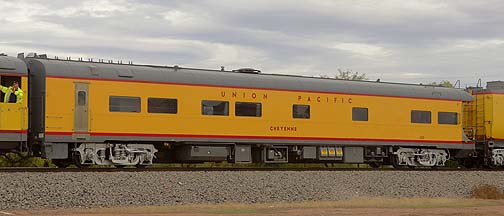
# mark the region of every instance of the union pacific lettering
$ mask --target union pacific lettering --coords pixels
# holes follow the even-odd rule
[[[304,102],[313,103],[311,102],[320,103],[333,103],[346,104],[350,104],[353,102],[353,98],[349,97],[339,97],[319,96],[304,96],[298,95],[297,97],[297,101],[300,102]]]
[[[224,98],[228,97],[232,98],[249,99],[260,99],[267,100],[268,98],[268,94],[266,93],[247,92],[241,92],[233,91],[231,92],[221,91],[220,95]]]
[[[353,98],[351,97],[347,97],[341,96],[337,97],[323,96],[306,96],[298,95],[297,97],[296,95],[298,103],[299,102],[316,103],[330,103],[345,104],[349,104],[353,103]],[[266,93],[251,92],[229,91],[221,91],[219,95],[223,98],[249,99],[266,100],[268,99],[268,94]]]

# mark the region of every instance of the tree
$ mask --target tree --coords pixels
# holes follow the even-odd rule
[[[368,77],[367,79],[366,74],[359,74],[359,72],[353,72],[352,70],[348,70],[348,69],[344,71],[340,69],[338,69],[339,75],[336,75],[335,77],[336,79],[353,80],[368,80]]]
[[[428,83],[428,85],[443,87],[452,88],[454,87],[454,83],[453,85],[450,81],[446,80],[442,80],[442,81],[438,83],[436,82]]]
[[[365,73],[361,74],[358,73],[360,72],[353,72],[352,70],[348,70],[348,69],[344,71],[340,69],[338,69],[338,73],[340,74],[334,76],[335,79],[348,80],[368,80],[368,79]],[[327,75],[320,75],[321,78],[332,78]]]

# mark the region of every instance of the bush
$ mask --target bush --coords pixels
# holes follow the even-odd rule
[[[470,198],[479,199],[504,199],[504,195],[502,191],[496,186],[492,185],[484,184],[485,185],[476,186],[472,189]]]
[[[5,153],[7,154],[0,155],[0,167],[41,167],[50,166],[50,160],[39,158],[41,157],[33,157],[29,154],[25,153]]]

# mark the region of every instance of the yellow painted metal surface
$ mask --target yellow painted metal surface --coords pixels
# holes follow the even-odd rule
[[[487,128],[486,127],[487,134],[487,138],[497,139],[504,140],[504,94],[489,94],[484,96],[488,98],[485,102],[485,106],[486,114],[485,116]]]
[[[454,125],[438,125],[437,120],[437,112],[457,112],[461,118],[462,102],[454,101],[338,94],[318,93],[256,89],[243,89],[218,87],[180,85],[94,80],[78,81],[79,82],[89,82],[89,133],[167,134],[206,136],[245,136],[338,139],[425,140],[454,142],[462,140],[462,124]],[[73,131],[74,85],[75,80],[63,78],[47,78],[46,128],[47,132],[69,132]],[[109,96],[128,96],[141,97],[141,113],[127,113],[109,112]],[[178,98],[178,114],[155,114],[147,113],[147,97],[162,98]],[[201,100],[218,100],[229,101],[229,116],[206,116],[201,114]],[[235,102],[262,102],[262,117],[235,117]],[[420,124],[410,123],[410,110],[423,110],[432,111],[432,124]],[[311,104],[311,119],[292,119],[292,104]],[[352,122],[352,107],[364,107],[369,109],[369,122]]]
[[[23,116],[24,112],[23,108],[21,104],[11,103],[1,103],[0,106],[0,126],[1,130],[3,130],[18,131],[23,129]]]
[[[471,128],[475,131],[477,139],[496,139],[500,140],[504,139],[504,94],[484,93],[486,94],[479,94],[475,95],[475,99],[470,105],[470,109],[466,110],[467,122],[465,126]]]
[[[494,138],[499,139],[504,139],[504,94],[497,94],[493,96],[493,113],[492,130],[492,134]]]

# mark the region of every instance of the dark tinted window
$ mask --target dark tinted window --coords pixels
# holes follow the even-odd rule
[[[293,105],[293,118],[300,118],[309,119],[310,117],[310,106],[308,105]]]
[[[78,103],[76,103],[80,106],[85,106],[86,104],[86,92],[84,91],[79,91],[78,94]]]
[[[141,108],[141,101],[140,97],[135,97],[115,96],[110,96],[109,99],[109,111],[112,112],[140,112]]]
[[[261,117],[262,115],[262,107],[261,103],[240,102],[236,102],[235,105],[235,115],[238,116],[242,116]]]
[[[457,125],[458,123],[458,113],[454,112],[439,112],[438,115],[438,124],[446,124]]]
[[[148,113],[161,113],[176,114],[178,110],[178,108],[177,99],[157,98],[148,98]]]
[[[368,108],[359,108],[355,107],[353,108],[352,109],[352,120],[355,121],[368,121]]]
[[[429,111],[422,111],[414,110],[412,111],[411,112],[411,123],[426,123],[430,124],[431,122],[431,112]]]
[[[205,115],[215,115],[228,116],[229,114],[229,102],[225,101],[217,101],[206,100],[202,101],[202,114]]]

